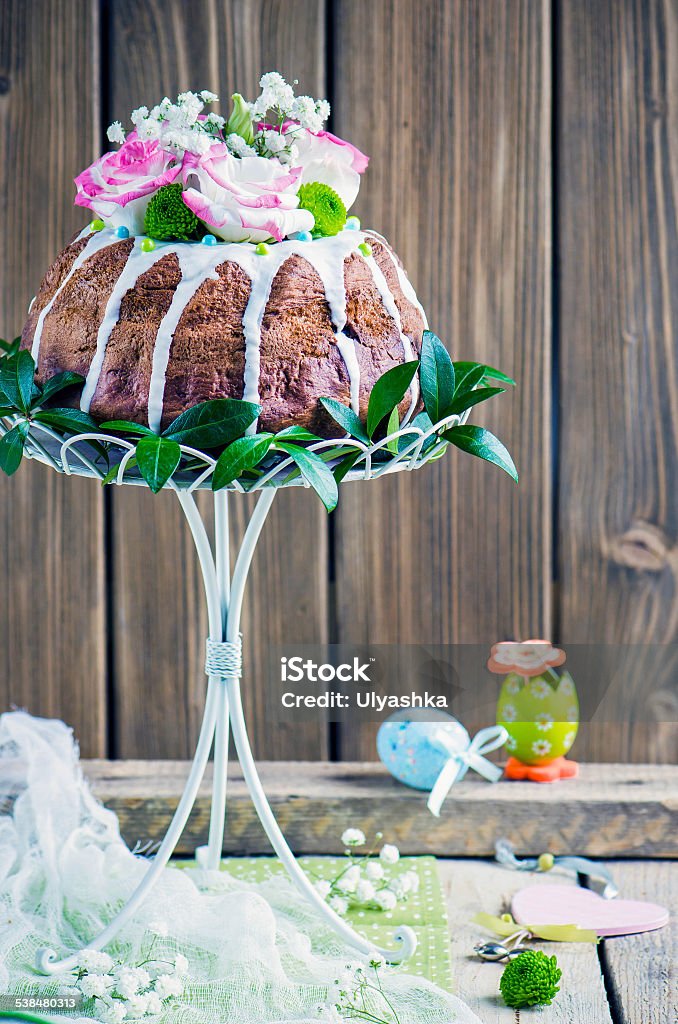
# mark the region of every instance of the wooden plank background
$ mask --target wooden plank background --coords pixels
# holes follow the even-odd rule
[[[14,334],[45,267],[83,219],[73,206],[71,178],[101,150],[105,126],[137,105],[191,87],[254,94],[259,73],[277,67],[304,91],[332,100],[333,128],[372,155],[357,207],[364,223],[386,233],[400,252],[433,324],[457,355],[483,358],[514,374],[520,387],[488,413],[489,424],[507,440],[522,471],[519,490],[492,469],[455,454],[413,478],[346,487],[337,513],[329,519],[308,492],[280,496],[255,561],[244,624],[250,673],[244,689],[256,754],[271,759],[373,758],[373,728],[331,729],[321,714],[292,729],[264,684],[265,642],[490,642],[509,636],[548,635],[564,643],[606,641],[676,644],[678,627],[676,307],[678,292],[676,96],[678,92],[678,7],[668,0],[355,0],[7,0],[0,7],[0,176],[6,257],[0,266],[0,331]],[[0,707],[13,703],[72,722],[88,756],[182,759],[194,745],[205,690],[200,665],[206,628],[195,556],[171,495],[110,492],[30,466],[1,486],[0,572],[5,609],[0,621]],[[676,758],[676,726],[636,723],[584,726],[574,754],[593,760],[669,761]],[[657,718],[676,712],[675,674],[663,659],[661,687],[653,696]],[[234,536],[242,532],[248,504],[232,502]],[[630,682],[622,692],[630,714],[643,697]]]

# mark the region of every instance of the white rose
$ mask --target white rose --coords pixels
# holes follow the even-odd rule
[[[182,175],[186,186],[182,200],[217,236],[226,241],[240,242],[245,241],[258,242],[273,239],[279,241],[293,233],[313,229],[314,219],[310,211],[299,209],[297,192],[301,181],[301,170],[297,166],[288,170],[278,160],[255,156],[235,157],[225,143],[215,143],[202,155],[185,154]]]
[[[301,183],[321,182],[328,185],[336,191],[348,210],[356,199],[360,185],[360,174],[367,168],[368,158],[353,145],[325,131],[314,132],[300,131],[294,135],[297,151],[295,163],[303,169]]]

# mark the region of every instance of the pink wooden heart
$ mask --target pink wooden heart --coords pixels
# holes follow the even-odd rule
[[[535,885],[518,891],[512,898],[512,911],[514,919],[521,924],[537,926],[561,924],[566,925],[576,924],[593,931],[602,937],[638,933],[662,928],[669,920],[668,910],[660,905],[642,901],[619,899],[605,900],[595,892],[572,885],[553,884],[549,885]]]

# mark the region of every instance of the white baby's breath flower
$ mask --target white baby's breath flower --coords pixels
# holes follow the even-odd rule
[[[113,968],[114,962],[111,956],[105,952],[89,949],[84,949],[78,957],[78,965],[88,971],[100,973],[107,973]]]
[[[210,112],[207,116],[205,120],[205,124],[218,129],[221,129],[225,126],[226,122],[225,118],[214,112]]]
[[[414,870],[407,870],[402,877],[406,884],[408,892],[417,893],[420,887],[420,878],[418,873]]]
[[[357,886],[361,879],[361,868],[357,865],[352,865],[336,882],[336,887],[344,892],[351,893],[355,892]]]
[[[341,841],[344,846],[351,847],[361,846],[365,844],[366,840],[365,834],[362,830],[355,828],[348,828],[343,833],[341,837]]]
[[[126,1017],[127,1013],[127,1008],[124,1002],[115,999],[114,1001],[101,1007],[97,1007],[97,1013],[101,1019],[106,1024],[122,1024]]]
[[[130,116],[130,119],[134,125],[138,125],[142,121],[149,117],[149,111],[147,106],[143,105],[133,110]]]
[[[356,898],[359,902],[363,903],[371,901],[375,895],[375,889],[372,883],[366,879],[362,879],[358,884],[356,888]]]
[[[545,756],[550,752],[552,745],[549,741],[542,739],[533,742],[531,746],[532,752],[538,756]]]
[[[324,879],[320,879],[315,882],[314,886],[319,895],[324,899],[329,895],[331,888],[330,882]]]
[[[388,890],[392,891],[398,900],[404,900],[408,894],[409,888],[408,883],[403,874],[390,880],[388,884]]]
[[[273,129],[265,129],[261,134],[265,150],[271,155],[276,156],[286,149],[287,143],[285,137],[279,132]]]
[[[163,1006],[161,998],[156,991],[151,991],[146,994],[146,1013],[150,1015],[156,1015],[162,1012]]]
[[[384,889],[376,893],[375,901],[382,910],[387,911],[393,910],[396,906],[397,902],[397,898],[394,892],[389,889]]]
[[[184,985],[181,979],[170,974],[162,974],[156,980],[154,986],[155,992],[159,998],[163,1000],[168,998],[179,997],[183,994]]]
[[[257,155],[256,150],[252,147],[248,145],[242,137],[235,133],[230,133],[226,139],[226,144],[231,152],[240,157],[253,156]]]
[[[206,104],[217,102],[219,98],[217,94],[208,90],[202,90],[199,95],[203,102]]]
[[[331,109],[328,100],[322,99],[317,101],[316,108],[317,113],[323,122],[329,118]]]
[[[139,967],[121,967],[116,973],[115,987],[116,991],[125,999],[129,999],[140,991],[148,987],[151,981],[149,973],[143,968]]]
[[[120,121],[115,121],[107,128],[107,136],[110,142],[122,144],[125,140],[125,132]]]
[[[342,916],[348,911],[348,900],[341,896],[335,895],[330,898],[329,905],[332,910],[339,915]]]
[[[188,973],[189,965],[188,959],[182,954],[178,954],[174,960],[174,967],[176,972],[181,975],[184,975]]]
[[[141,1017],[147,1012],[148,1000],[147,994],[136,993],[125,1000],[127,1011],[127,1015],[131,1017]]]
[[[394,845],[385,843],[380,852],[379,856],[382,862],[386,864],[392,865],[398,862],[400,855],[398,848]]]
[[[77,983],[83,995],[87,998],[95,997],[100,998],[106,995],[112,979],[109,975],[88,973]]]
[[[374,882],[383,879],[384,875],[384,869],[381,863],[375,860],[370,860],[365,867],[365,873],[367,878]]]

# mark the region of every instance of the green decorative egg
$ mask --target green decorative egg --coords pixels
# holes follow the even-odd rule
[[[530,765],[544,765],[568,753],[577,735],[579,720],[579,705],[575,685],[569,673],[564,671],[556,680],[549,671],[541,675],[526,678],[516,673],[511,673],[505,677],[498,700],[497,709],[497,724],[504,726],[509,733],[506,748],[512,756],[522,763]]]

